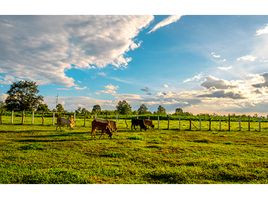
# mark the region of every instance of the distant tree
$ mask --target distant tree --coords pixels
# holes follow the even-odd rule
[[[85,108],[84,107],[81,111],[82,114],[85,114],[87,112],[88,114],[88,110]]]
[[[56,105],[57,112],[64,112],[64,108],[63,108],[62,104],[57,104],[57,107]]]
[[[116,106],[116,110],[117,110],[119,114],[126,115],[130,113],[131,111],[132,113],[131,109],[131,106],[128,104],[126,100],[122,100],[124,101],[119,101],[118,105]]]
[[[37,83],[32,81],[20,81],[16,82],[13,82],[11,86],[9,91],[7,91],[8,96],[5,101],[7,109],[9,110],[24,111],[30,110],[37,109],[38,105],[42,102],[44,97],[40,95],[37,95],[39,92]],[[22,115],[22,124],[24,124],[24,115]]]
[[[166,114],[166,109],[162,106],[160,104],[157,110],[157,114],[162,114],[162,115]]]
[[[1,110],[6,108],[5,102],[1,100],[0,101],[0,108]]]
[[[40,103],[37,109],[37,111],[41,111],[50,112],[50,109],[49,109],[47,104]]]
[[[82,109],[80,105],[76,111],[75,109],[75,113],[79,114],[80,112],[81,114]]]
[[[183,112],[182,108],[176,108],[175,111],[175,113],[183,113]]]
[[[92,112],[95,113],[99,114],[101,111],[101,106],[97,104],[98,105],[94,105],[92,109]]]
[[[138,110],[138,114],[146,114],[148,109],[146,105],[144,104],[140,105],[140,108]]]
[[[133,112],[132,110],[132,115],[138,115],[139,114],[138,110],[134,110]]]

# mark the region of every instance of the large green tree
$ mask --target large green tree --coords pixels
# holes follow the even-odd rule
[[[183,113],[183,109],[181,108],[176,108],[175,111],[175,113]]]
[[[140,108],[138,110],[138,114],[146,114],[148,109],[146,105],[144,104],[140,105]]]
[[[100,105],[96,104],[98,105],[94,105],[92,109],[92,112],[95,113],[99,114],[101,112],[101,108]]]
[[[116,109],[119,114],[126,115],[130,113],[131,111],[132,113],[131,107],[127,102],[126,100],[122,100],[124,101],[119,101],[118,106],[117,104]]]
[[[166,114],[166,109],[162,106],[160,104],[157,110],[157,114],[164,114],[162,115]]]
[[[40,103],[37,109],[37,111],[51,112],[50,111],[50,109],[49,109],[47,104]]]
[[[20,80],[22,81],[14,82],[12,83],[9,91],[7,91],[8,96],[5,101],[7,110],[25,111],[30,110],[37,109],[40,103],[43,102],[44,97],[40,95],[37,95],[39,92],[37,83],[32,81],[26,81]],[[22,115],[22,124],[24,124],[24,115]]]
[[[63,108],[62,104],[57,104],[56,106],[57,112],[64,112],[64,108]]]

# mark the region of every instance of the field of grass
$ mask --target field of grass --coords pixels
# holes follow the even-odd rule
[[[231,131],[227,131],[228,127],[227,122],[222,122],[222,131],[218,131],[218,122],[212,121],[212,131],[208,131],[208,122],[202,122],[201,132],[192,126],[193,131],[189,131],[189,121],[185,120],[181,121],[181,130],[178,130],[179,122],[174,120],[170,120],[170,130],[167,130],[167,120],[161,120],[159,130],[156,119],[153,122],[156,128],[145,131],[131,130],[131,121],[127,120],[128,128],[126,128],[125,120],[121,119],[118,122],[118,132],[114,134],[114,138],[110,140],[107,136],[99,141],[100,131],[95,138],[91,138],[91,120],[87,119],[85,128],[83,119],[77,119],[76,125],[71,132],[66,126],[56,132],[56,125],[52,126],[52,118],[46,118],[43,126],[40,118],[35,118],[35,125],[31,125],[31,117],[26,117],[24,125],[20,125],[21,117],[15,117],[13,125],[10,125],[10,116],[3,116],[3,124],[0,124],[0,184],[7,184],[102,184],[175,184],[239,184],[243,183],[252,184],[268,184],[268,123],[262,123],[262,131],[259,133],[259,125],[256,121],[251,123],[251,131],[248,132],[248,122],[242,122],[242,130],[238,131],[238,122],[231,123]],[[194,125],[199,128],[199,122],[195,120]]]

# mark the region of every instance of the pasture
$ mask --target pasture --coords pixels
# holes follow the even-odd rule
[[[181,120],[181,130],[178,130],[178,121],[170,120],[170,130],[167,130],[167,120],[160,120],[160,129],[157,129],[157,120],[152,120],[156,128],[145,131],[131,130],[131,120],[127,120],[128,128],[126,128],[125,120],[119,118],[118,125],[118,131],[111,140],[106,134],[105,139],[99,140],[100,131],[96,133],[97,138],[91,138],[91,125],[92,119],[87,119],[85,128],[83,119],[77,119],[76,124],[72,131],[68,131],[66,126],[56,132],[56,125],[52,126],[52,118],[46,118],[43,126],[40,116],[35,118],[35,124],[31,126],[31,117],[26,117],[25,124],[21,125],[21,117],[15,117],[13,125],[10,125],[10,116],[3,116],[3,124],[0,124],[0,184],[7,184],[243,184],[268,184],[268,123],[262,123],[262,132],[258,131],[259,126],[258,122],[251,122],[251,129],[249,133],[247,122],[242,122],[242,129],[238,132],[238,122],[231,123],[231,131],[227,131],[227,122],[222,122],[222,130],[218,131],[218,122],[212,121],[212,130],[208,132],[208,122],[203,122],[201,131],[193,129],[189,131],[189,121]],[[198,127],[197,120],[194,125]]]

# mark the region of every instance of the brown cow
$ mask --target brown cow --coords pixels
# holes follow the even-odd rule
[[[153,128],[154,130],[154,125],[152,124],[152,120],[148,119],[144,119],[144,124],[147,126],[149,126]]]
[[[95,119],[95,120],[92,121],[92,130],[91,134],[93,138],[93,134],[95,138],[96,137],[95,134],[96,129],[98,130],[102,130],[102,133],[99,139],[101,139],[102,135],[104,136],[106,131],[107,134],[108,132],[109,137],[112,138],[113,136],[112,128],[111,127],[109,121],[108,123],[106,122],[99,121]]]
[[[100,118],[96,118],[95,120],[100,121],[106,123],[110,123],[110,125],[114,132],[117,132],[117,126],[116,121],[109,120]]]

